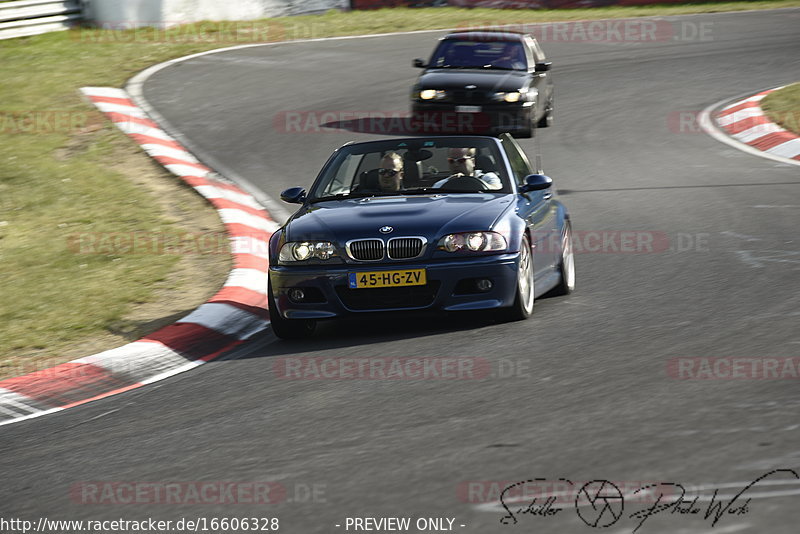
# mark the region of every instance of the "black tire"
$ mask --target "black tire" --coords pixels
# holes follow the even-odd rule
[[[543,128],[552,126],[554,121],[554,100],[552,95],[545,107],[545,113],[543,117],[539,120],[537,124],[537,128]]]
[[[285,340],[306,338],[312,335],[316,327],[316,321],[307,319],[287,319],[283,317],[278,313],[272,289],[271,280],[268,281],[269,314],[272,332],[278,337]]]
[[[559,283],[550,293],[554,296],[560,296],[567,295],[573,292],[575,287],[575,279],[574,250],[572,244],[572,233],[570,221],[566,219],[564,235],[562,236],[561,251],[561,259],[558,267],[560,274],[560,279]]]
[[[528,127],[523,130],[516,132],[512,132],[512,136],[519,139],[526,138],[532,138],[534,134],[534,127],[531,123]]]
[[[526,127],[520,130],[508,132],[516,139],[530,138],[534,137],[536,124],[535,111],[535,105],[533,110],[532,110]]]
[[[505,314],[508,321],[513,321],[524,320],[531,316],[533,312],[535,295],[534,278],[534,268],[530,242],[526,233],[522,239],[520,247],[520,260],[518,272],[516,296],[513,305],[507,309]]]

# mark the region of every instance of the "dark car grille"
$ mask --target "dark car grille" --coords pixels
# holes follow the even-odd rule
[[[384,244],[382,240],[378,239],[371,239],[365,240],[354,241],[349,244],[349,250],[350,256],[354,259],[362,261],[373,261],[382,259],[384,254]]]
[[[388,257],[393,260],[410,259],[418,257],[422,254],[425,244],[425,239],[418,237],[402,237],[390,239],[388,243]],[[347,247],[349,256],[353,259],[360,261],[375,261],[383,259],[386,245],[382,239],[366,239],[364,240],[356,240],[349,243]]]
[[[335,288],[338,295],[345,307],[352,310],[379,310],[428,307],[433,303],[440,286],[440,281],[430,281],[427,285],[389,288],[351,289],[345,286],[339,286]]]
[[[478,91],[474,90],[470,91],[462,90],[453,91],[453,101],[457,104],[487,104],[487,93],[483,91]]]
[[[392,238],[388,244],[388,254],[391,259],[408,259],[417,257],[421,254],[424,244],[423,240],[419,238]]]

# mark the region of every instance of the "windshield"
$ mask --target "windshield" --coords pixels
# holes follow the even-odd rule
[[[512,191],[505,165],[496,142],[491,138],[449,137],[443,138],[406,139],[380,141],[348,145],[339,150],[324,168],[313,186],[308,198],[312,202],[327,200],[368,197],[457,193],[508,193]]]
[[[480,41],[443,40],[435,51],[429,65],[434,68],[468,68],[514,70],[527,70],[527,62],[522,44],[520,42],[500,41],[487,42]]]

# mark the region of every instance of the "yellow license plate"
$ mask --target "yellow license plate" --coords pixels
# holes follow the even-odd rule
[[[426,273],[425,269],[412,269],[410,270],[380,271],[374,272],[354,272],[348,273],[349,288],[353,289],[366,288],[396,287],[422,285],[426,285]]]

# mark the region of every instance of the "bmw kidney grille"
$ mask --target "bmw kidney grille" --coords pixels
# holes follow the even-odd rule
[[[418,237],[401,237],[389,239],[388,245],[381,239],[371,239],[355,240],[348,243],[346,248],[349,256],[353,259],[359,261],[377,261],[383,259],[386,252],[388,252],[388,258],[393,260],[412,259],[418,257],[422,254],[426,242],[424,238]]]

